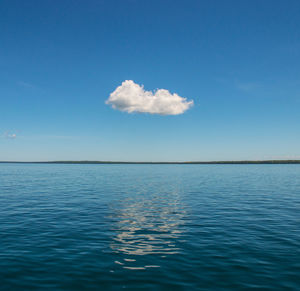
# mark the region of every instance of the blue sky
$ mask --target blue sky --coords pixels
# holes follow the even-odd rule
[[[0,7],[0,160],[40,161],[47,160],[195,161],[200,160],[281,159],[300,158],[300,1],[220,1],[143,1],[56,0],[31,1],[2,0]],[[178,115],[159,114],[165,103],[159,103],[159,110],[148,113],[120,111],[105,103],[111,95],[126,80],[132,80],[154,94],[156,89],[165,89],[195,103]]]

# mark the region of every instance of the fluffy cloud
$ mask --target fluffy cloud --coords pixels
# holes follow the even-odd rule
[[[176,115],[184,113],[187,110],[193,105],[193,100],[189,101],[185,98],[181,97],[175,93],[171,94],[168,90],[164,89],[159,89],[154,92],[150,91],[145,91],[143,87],[135,83],[131,80],[127,80],[122,83],[122,85],[116,88],[114,92],[111,93],[106,103],[112,106],[112,108],[130,113],[136,112],[143,113],[157,114],[164,115]]]

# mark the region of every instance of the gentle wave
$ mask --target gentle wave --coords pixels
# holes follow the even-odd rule
[[[0,268],[1,290],[59,289],[73,290],[92,289],[164,289],[168,290],[213,289],[242,290],[246,289],[299,290],[300,256],[300,165],[40,165],[0,164],[0,221],[1,229]]]

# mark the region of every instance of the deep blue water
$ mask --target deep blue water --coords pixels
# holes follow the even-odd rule
[[[0,164],[0,290],[33,290],[38,289],[61,290],[86,290],[90,289],[105,290],[126,288],[130,290],[191,290],[195,289],[228,290],[266,289],[273,290],[300,290],[300,165],[98,165]]]

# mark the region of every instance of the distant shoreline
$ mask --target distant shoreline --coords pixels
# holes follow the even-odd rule
[[[205,161],[183,162],[133,162],[111,161],[41,161],[37,162],[19,161],[0,161],[1,165],[2,163],[27,164],[168,164],[166,165],[173,164],[190,164],[188,165],[195,164],[250,164],[300,164],[300,160],[245,160],[243,161]]]

